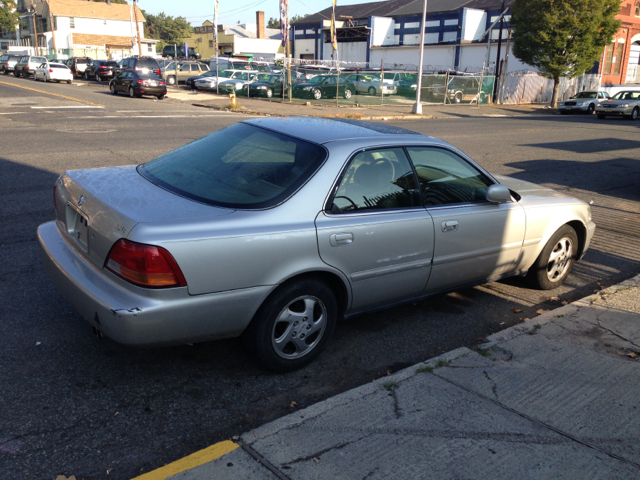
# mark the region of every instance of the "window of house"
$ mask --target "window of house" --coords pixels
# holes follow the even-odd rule
[[[636,3],[635,8],[635,15],[636,17],[640,16],[640,3]]]
[[[214,42],[213,40],[209,40],[209,47],[212,48],[214,47]]]
[[[618,75],[620,74],[623,57],[623,53],[624,45],[623,43],[618,43],[617,46],[615,61],[614,70],[614,75]]]
[[[613,56],[615,45],[615,43],[613,43],[607,47],[605,57],[605,63],[603,72],[606,76],[612,73],[612,64]]]
[[[147,44],[147,48],[149,53],[153,53],[153,44],[149,44],[151,43]]]
[[[75,21],[74,17],[70,17],[70,28],[73,29],[75,28]]]

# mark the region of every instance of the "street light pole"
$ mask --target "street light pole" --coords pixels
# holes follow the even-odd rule
[[[427,0],[424,0],[422,21],[421,25],[420,44],[420,49],[418,71],[418,77],[416,97],[416,102],[413,107],[412,113],[417,114],[422,114],[421,96],[422,74],[424,54],[424,36],[426,24]]]

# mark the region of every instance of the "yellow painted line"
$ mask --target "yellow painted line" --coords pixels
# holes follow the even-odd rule
[[[90,105],[102,107],[104,108],[104,105],[97,104],[72,97],[67,96],[53,93],[24,86],[18,85],[12,83],[0,81],[0,84],[2,84],[33,91],[63,98]]]
[[[164,480],[169,477],[212,461],[238,448],[240,445],[228,440],[220,442],[190,455],[160,468],[134,478],[133,480]]]

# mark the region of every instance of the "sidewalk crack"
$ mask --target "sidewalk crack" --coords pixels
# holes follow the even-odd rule
[[[487,379],[493,384],[492,389],[493,395],[494,393],[495,398],[499,400],[499,397],[497,391],[497,385],[495,381],[491,378],[486,370],[483,370],[484,375],[486,379]]]

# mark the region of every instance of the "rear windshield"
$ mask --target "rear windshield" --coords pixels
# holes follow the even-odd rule
[[[67,67],[63,65],[54,63],[50,63],[48,66],[51,68],[67,69]]]
[[[153,59],[139,59],[136,63],[136,68],[142,68],[153,69],[155,70],[159,68],[158,63]]]
[[[76,64],[87,64],[91,63],[92,60],[89,58],[77,58],[76,60]]]
[[[31,57],[30,63],[47,63],[48,60],[44,57]]]
[[[114,61],[106,61],[105,63],[104,61],[102,65],[107,66],[118,66],[118,63]]]
[[[160,77],[156,74],[152,72],[150,72],[145,74],[141,73],[138,73],[138,78],[143,79],[147,79],[160,80]]]
[[[139,172],[150,181],[177,194],[200,202],[223,207],[244,209],[272,207],[284,201],[312,176],[326,158],[326,152],[323,147],[250,125],[239,123],[211,134],[166,154],[139,167]]]

